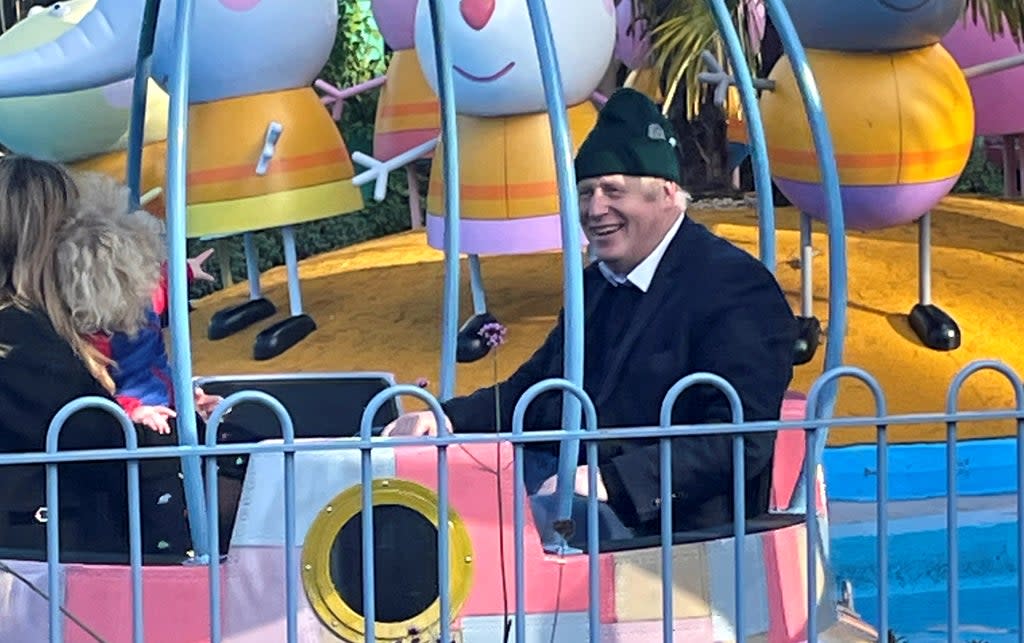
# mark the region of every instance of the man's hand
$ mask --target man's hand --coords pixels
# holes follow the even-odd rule
[[[382,432],[382,436],[432,436],[437,435],[437,425],[434,413],[431,410],[404,414],[386,426]],[[450,420],[445,416],[445,423],[448,431],[452,433],[452,426]]]
[[[221,396],[206,394],[200,387],[194,387],[194,393],[195,407],[196,411],[204,421],[208,421],[212,413],[216,407],[224,398]]]
[[[574,489],[574,493],[581,496],[588,496],[589,492],[588,467],[585,465],[577,467],[575,474]],[[554,495],[557,490],[557,474],[547,479],[541,486],[536,495]],[[608,502],[608,494],[598,469],[597,476],[597,497],[600,502]]]
[[[167,419],[176,417],[176,412],[166,406],[149,406],[143,405],[137,407],[131,412],[129,417],[133,423],[143,425],[160,434],[171,434],[171,429]]]

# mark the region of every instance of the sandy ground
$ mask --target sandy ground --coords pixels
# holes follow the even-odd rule
[[[848,333],[843,351],[846,363],[868,369],[883,385],[890,413],[934,412],[944,408],[949,383],[957,371],[974,359],[999,359],[1024,374],[1024,316],[1020,312],[1020,289],[1024,279],[1024,204],[950,196],[933,212],[933,301],[957,319],[963,333],[963,346],[949,353],[932,351],[920,345],[905,319],[917,297],[917,227],[909,226],[867,234],[850,232],[847,245],[850,265]],[[216,343],[205,338],[208,319],[219,308],[245,300],[248,285],[241,283],[199,301],[191,317],[195,373],[204,375],[306,371],[382,370],[393,372],[401,383],[427,377],[435,394],[439,370],[440,316],[443,271],[442,254],[427,247],[423,233],[410,231],[314,257],[300,263],[305,307],[318,323],[318,330],[283,355],[263,363],[252,360],[252,342],[257,332],[285,314],[288,307],[284,268],[274,268],[262,277],[267,296],[279,306],[279,315]],[[561,254],[482,258],[491,311],[508,327],[508,343],[499,350],[498,369],[504,376],[534,351],[550,328],[561,303]],[[792,208],[778,210],[778,277],[795,307],[799,304],[798,215]],[[690,215],[751,252],[756,252],[756,217],[751,209],[722,211],[696,210]],[[961,409],[1005,407],[1013,404],[1012,388],[1001,376],[983,371],[970,379],[960,394]],[[815,314],[827,325],[827,241],[822,224],[815,224]],[[874,405],[866,387],[852,380],[842,384],[837,412],[841,415],[873,413]],[[457,389],[460,393],[491,384],[494,365],[490,357],[457,369]],[[946,439],[943,425],[920,425],[891,430],[892,441],[929,441]],[[961,426],[961,438],[1009,435],[1016,428],[1007,422]],[[873,427],[833,431],[829,440],[834,446],[875,441]],[[812,362],[797,368],[793,387],[805,391],[822,371],[823,346]],[[463,310],[469,312],[468,265],[462,261]]]

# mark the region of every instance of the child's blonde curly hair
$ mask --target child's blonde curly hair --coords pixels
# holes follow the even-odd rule
[[[73,172],[72,176],[79,192],[78,205],[60,231],[57,252],[57,265],[60,287],[77,331],[86,336],[98,333],[123,333],[133,336],[144,326],[154,290],[159,286],[162,267],[166,259],[163,224],[146,211],[131,211],[128,187],[106,175],[92,172]]]

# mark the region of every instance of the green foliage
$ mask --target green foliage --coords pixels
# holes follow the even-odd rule
[[[984,22],[990,34],[1000,34],[1005,33],[1013,38],[1016,43],[1020,44],[1024,35],[1024,0],[968,0],[966,14],[975,22]]]
[[[322,74],[325,79],[338,86],[350,86],[382,74],[386,71],[387,61],[383,48],[383,42],[369,7],[368,0],[339,0],[338,36],[329,61]]]
[[[967,164],[952,192],[957,193],[971,193],[998,196],[1003,194],[1003,172],[1001,167],[991,162],[988,158],[984,138],[977,137]]]
[[[693,118],[699,109],[702,95],[707,88],[698,81],[697,75],[706,67],[700,58],[702,52],[708,50],[713,52],[722,48],[724,42],[718,34],[717,26],[706,0],[621,0],[634,2],[634,15],[646,20],[650,27],[650,37],[655,67],[662,70],[662,77],[669,80],[668,94],[674,94],[673,87],[678,84],[681,90],[685,88],[686,103],[685,112],[688,119]],[[726,5],[745,51],[751,51],[746,24],[746,6],[738,0],[726,0]],[[753,64],[753,58],[748,55],[748,64]]]
[[[386,72],[389,57],[385,51],[382,38],[370,10],[368,0],[339,0],[338,35],[330,58],[321,75],[324,80],[340,88],[350,87],[382,75]],[[378,91],[365,92],[347,100],[343,111],[342,130],[350,150],[369,154],[372,147],[373,126],[375,118]]]

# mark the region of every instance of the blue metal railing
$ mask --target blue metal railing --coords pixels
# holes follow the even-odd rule
[[[514,499],[516,610],[515,641],[525,641],[525,510],[522,449],[526,444],[568,439],[586,442],[591,489],[597,483],[597,441],[651,438],[666,440],[688,435],[731,434],[734,440],[733,456],[735,568],[732,620],[738,642],[744,640],[744,514],[742,435],[767,431],[805,430],[808,448],[814,444],[813,434],[828,426],[838,430],[875,424],[879,438],[877,493],[878,627],[883,636],[889,627],[888,555],[887,431],[890,426],[943,423],[950,427],[950,483],[947,506],[949,585],[949,641],[958,640],[959,606],[956,470],[956,427],[963,422],[1009,419],[1017,423],[1018,445],[1024,444],[1024,383],[1010,367],[998,361],[982,360],[967,365],[951,380],[945,413],[887,415],[884,392],[875,377],[859,368],[842,367],[825,372],[811,386],[805,420],[743,422],[738,397],[729,383],[712,374],[694,374],[680,380],[662,400],[661,426],[598,431],[596,412],[586,392],[564,379],[545,380],[532,386],[517,403],[511,433],[462,435],[447,435],[439,402],[428,392],[415,386],[397,385],[375,395],[362,416],[359,438],[296,442],[287,410],[276,400],[262,393],[242,392],[230,396],[215,410],[204,446],[137,447],[136,430],[118,405],[103,398],[84,398],[71,402],[56,415],[47,434],[45,453],[0,454],[0,466],[46,464],[48,593],[52,597],[64,596],[59,551],[60,515],[57,464],[100,461],[127,462],[133,641],[142,641],[145,628],[143,613],[139,464],[141,460],[184,456],[207,457],[207,480],[216,480],[216,456],[283,452],[287,641],[297,641],[298,591],[295,524],[296,498],[294,456],[300,452],[360,450],[363,529],[363,569],[374,569],[373,532],[372,451],[380,446],[431,445],[439,449],[437,464],[440,614],[454,616],[450,600],[449,495],[451,483],[444,451],[449,445],[509,442],[513,445],[516,482]],[[426,402],[439,421],[439,435],[431,438],[371,438],[372,420],[385,402],[397,395],[413,395]],[[118,417],[126,436],[126,449],[57,451],[60,433],[67,419],[84,408],[100,408]],[[229,409],[245,401],[267,405],[281,423],[283,442],[253,444],[217,444],[217,427]],[[585,413],[586,430],[571,436],[561,431],[523,432],[523,420],[528,404],[541,394],[557,388],[577,397]],[[697,384],[713,384],[729,397],[735,423],[670,427],[672,403],[683,390]],[[1014,409],[958,412],[956,398],[969,377],[984,369],[999,372],[1010,381],[1015,399]],[[869,417],[821,417],[822,392],[844,376],[864,382],[875,397],[876,415]],[[599,552],[597,498],[592,492],[587,499],[589,573],[589,641],[600,641],[600,582]],[[816,590],[820,546],[825,538],[818,530],[816,513],[810,510],[805,517],[808,543],[806,580],[808,641],[818,640],[818,613],[823,607]],[[663,641],[672,641],[672,571],[671,540],[663,530],[661,542]],[[209,568],[211,641],[221,641],[219,569],[224,562],[212,554]],[[50,641],[63,641],[62,601],[58,598],[49,603]],[[366,573],[363,579],[364,615],[371,624],[376,614],[374,576]],[[218,498],[215,481],[207,487],[208,531],[216,543]],[[815,497],[815,456],[800,483],[811,498]],[[669,491],[664,484],[661,490],[662,526],[671,529]],[[1018,492],[1024,488],[1024,458],[1018,458]],[[1017,514],[1018,553],[1024,553],[1024,535]],[[443,616],[438,627],[450,638],[452,627]],[[1024,590],[1024,574],[1018,557],[1018,584]],[[366,641],[375,641],[374,632],[368,627]],[[1017,493],[1018,511],[1024,494]]]
[[[70,402],[57,413],[49,425],[46,437],[46,453],[51,456],[57,453],[61,431],[69,418],[79,411],[90,408],[97,408],[114,415],[120,423],[125,436],[125,450],[121,453],[127,464],[127,492],[129,539],[132,592],[133,641],[141,641],[144,633],[143,615],[140,484],[138,460],[131,457],[138,449],[138,440],[134,426],[121,408],[112,400],[96,397],[84,397]],[[61,585],[60,566],[59,489],[58,466],[54,463],[46,463],[46,546],[48,565],[49,623],[51,641],[63,641],[63,620],[60,609],[62,601],[51,598],[64,596]]]
[[[672,616],[673,603],[672,552],[672,504],[671,437],[659,438],[659,469],[661,525],[662,602],[663,639],[671,642],[674,623]],[[742,433],[733,434],[732,442],[734,513],[735,588],[743,588],[743,554],[745,546],[745,528],[746,524],[744,440]],[[743,423],[742,403],[736,390],[728,381],[718,375],[707,373],[696,373],[684,377],[671,387],[664,397],[660,413],[661,427],[666,428],[671,427],[673,409],[678,398],[684,391],[693,386],[703,384],[712,385],[725,395],[729,403],[733,424]],[[742,643],[744,636],[742,632],[744,620],[743,602],[738,595],[735,604],[735,620],[739,633],[738,643]]]
[[[708,0],[708,4],[720,33],[725,42],[726,51],[733,70],[747,127],[755,189],[758,195],[757,206],[759,225],[759,253],[762,263],[774,274],[776,267],[776,227],[774,205],[772,198],[772,186],[764,127],[753,82],[753,76],[743,49],[741,39],[731,18],[725,0]]]
[[[445,231],[444,235],[445,263],[441,339],[440,400],[445,401],[454,396],[459,306],[460,276],[460,225],[461,203],[460,168],[457,128],[457,112],[450,49],[444,36],[446,19],[440,0],[427,0],[430,13],[438,77],[438,91],[441,108],[441,135],[445,193]]]
[[[525,531],[525,494],[523,444],[514,444],[515,477],[514,500],[514,515],[516,575],[515,581],[516,613],[515,629],[517,641],[525,640],[525,561],[523,536]],[[538,396],[546,392],[560,389],[567,395],[571,395],[582,406],[587,432],[596,432],[598,427],[596,408],[590,398],[580,386],[566,379],[552,378],[534,384],[524,392],[514,407],[512,423],[512,434],[520,437],[524,435],[524,421],[527,408]],[[592,490],[588,496],[587,515],[588,535],[590,599],[588,605],[588,617],[591,628],[599,627],[600,617],[598,598],[600,577],[598,563],[598,530],[597,495]],[[575,471],[578,460],[571,462],[572,472],[568,480],[568,493],[564,493],[561,488],[557,488],[557,510],[556,521],[565,521],[571,519],[572,496],[575,492]],[[588,467],[588,489],[593,490],[597,489],[597,454],[595,442],[589,442],[587,451]],[[559,532],[554,530],[559,537],[558,543],[544,543],[548,551],[569,550]],[[564,455],[566,448],[564,441],[560,446],[560,452]],[[566,480],[559,471],[559,485]],[[575,447],[578,455],[578,441]]]
[[[808,606],[808,632],[817,632],[817,613],[815,596],[817,584],[816,546],[819,541],[817,509],[817,495],[815,488],[819,458],[816,449],[822,429],[815,427],[805,433],[805,461],[802,478],[804,483],[801,487],[805,492],[807,500],[805,511],[807,558],[806,582]],[[879,524],[879,611],[881,622],[878,630],[884,634],[887,630],[887,585],[888,581],[887,546],[887,444],[886,423],[876,421],[878,444],[878,506],[877,517]],[[858,379],[867,385],[874,397],[877,417],[882,418],[886,416],[885,396],[877,380],[863,369],[844,365],[828,371],[814,382],[808,394],[806,416],[808,420],[824,419],[821,410],[823,391],[836,389],[838,380],[843,377]]]
[[[578,251],[580,242],[579,207],[573,160],[574,156],[559,66],[545,0],[527,0],[534,38],[539,56],[541,72],[550,121],[558,188],[563,254],[563,378],[577,387],[583,386],[584,348],[584,313],[582,271],[582,253]],[[559,457],[557,490],[560,521],[569,519],[568,509],[571,505],[575,473],[579,455],[579,442],[570,440],[561,442]],[[562,428],[569,433],[578,433],[581,420],[580,399],[567,389],[563,394],[562,411]]]
[[[949,561],[949,593],[948,597],[949,629],[952,634],[958,632],[959,616],[958,578],[959,574],[957,521],[957,503],[958,495],[956,482],[957,462],[957,424],[955,420],[946,421],[947,433],[946,447],[947,453],[947,467],[951,467],[947,472],[947,542]],[[992,370],[1004,375],[1010,382],[1013,388],[1015,404],[1018,411],[1024,411],[1024,386],[1020,377],[1006,364],[992,360],[980,360],[967,365],[954,377],[947,394],[946,415],[956,415],[959,393],[968,378],[979,371]],[[1024,636],[1024,458],[1024,419],[1017,418],[1017,456],[1018,476],[1017,499],[1018,538],[1018,636]],[[883,472],[879,471],[880,479]]]
[[[807,509],[808,557],[808,639],[817,640],[816,549],[819,534],[814,508],[814,480],[829,428],[876,424],[879,437],[878,507],[880,588],[886,588],[887,554],[886,427],[940,421],[949,426],[950,638],[956,637],[958,605],[956,593],[955,430],[959,421],[1011,418],[1017,420],[1019,484],[1024,486],[1024,399],[1020,379],[1007,366],[992,362],[972,364],[954,379],[946,413],[887,416],[878,381],[861,370],[841,367],[846,324],[846,274],[845,231],[831,140],[807,60],[781,0],[767,0],[767,8],[791,60],[811,126],[829,212],[830,314],[824,374],[811,389],[806,421],[743,423],[738,397],[731,385],[707,373],[682,379],[663,401],[661,426],[617,429],[612,437],[597,430],[596,412],[582,388],[582,257],[572,249],[579,236],[570,140],[558,65],[543,0],[527,0],[548,101],[562,212],[565,285],[565,378],[538,383],[518,402],[512,434],[448,436],[438,400],[420,388],[397,386],[377,394],[364,415],[359,440],[295,444],[290,418],[278,401],[258,393],[235,393],[216,410],[204,446],[198,446],[191,386],[191,353],[188,341],[174,342],[174,386],[179,409],[179,447],[137,449],[134,431],[124,414],[109,401],[88,398],[71,403],[55,418],[47,438],[47,454],[0,455],[0,466],[45,462],[47,469],[49,596],[60,597],[58,511],[56,469],[58,463],[103,460],[128,461],[130,553],[133,585],[133,637],[139,641],[143,633],[138,478],[140,458],[182,457],[192,537],[200,562],[210,553],[211,639],[220,641],[220,602],[216,484],[210,483],[204,496],[199,459],[207,456],[207,474],[216,473],[215,455],[284,452],[288,641],[297,640],[297,600],[294,519],[294,454],[301,451],[361,449],[363,506],[363,569],[373,569],[372,449],[382,441],[370,437],[370,421],[385,402],[396,395],[413,395],[427,402],[438,420],[439,436],[428,441],[418,438],[389,438],[387,446],[434,444],[438,449],[440,614],[450,615],[447,446],[510,440],[516,459],[517,593],[516,640],[525,635],[521,528],[523,523],[522,448],[526,443],[561,441],[557,519],[568,519],[580,441],[586,441],[590,488],[597,486],[597,440],[658,438],[660,446],[664,640],[672,640],[670,439],[684,435],[733,434],[736,551],[735,600],[737,640],[744,640],[743,591],[744,494],[743,433],[804,429],[808,441],[801,488]],[[186,169],[188,114],[188,45],[195,0],[178,0],[174,40],[177,54],[169,81],[170,119],[167,195],[171,330],[175,338],[188,338],[185,235]],[[451,70],[439,0],[429,0],[437,49],[446,176],[446,272],[443,320],[441,399],[453,395],[459,272],[459,223],[458,154]],[[750,73],[723,0],[708,1],[726,43],[750,129],[759,199],[761,256],[764,262],[774,267],[774,220],[764,134]],[[57,441],[63,422],[75,411],[91,404],[119,414],[128,448],[57,453]],[[241,401],[257,401],[269,405],[282,424],[283,444],[216,445],[216,428],[225,412]],[[697,383],[714,384],[726,393],[733,407],[733,423],[688,427],[670,426],[672,401],[684,388]],[[984,368],[999,370],[1011,380],[1018,398],[1016,411],[955,412],[956,392],[971,373]],[[138,199],[146,88],[158,0],[148,0],[133,98],[129,175],[133,201]],[[874,418],[831,418],[839,377],[860,378],[875,392],[877,411]],[[563,389],[565,431],[522,432],[525,407],[540,392]],[[590,564],[590,641],[599,640],[597,498],[591,492],[587,507]],[[374,578],[367,573],[363,580],[366,622],[374,622]],[[61,640],[60,600],[50,600],[50,640]],[[888,620],[885,591],[879,591],[879,614],[883,626]],[[441,616],[441,640],[450,640],[450,623]],[[366,627],[366,641],[375,641],[373,626]],[[587,430],[580,432],[581,408]],[[1018,511],[1024,511],[1024,502],[1018,494]]]
[[[288,643],[296,643],[298,636],[297,616],[298,610],[298,564],[296,556],[295,480],[294,451],[288,448],[294,446],[295,432],[291,417],[279,400],[262,392],[250,391],[240,391],[227,397],[216,407],[207,424],[205,443],[208,447],[216,446],[219,427],[225,415],[240,403],[247,402],[265,405],[273,412],[282,430],[283,471],[285,502],[284,524],[285,538],[285,558],[287,638]],[[219,505],[217,477],[218,465],[216,458],[208,458],[206,462],[207,497],[207,532],[209,536],[209,576],[211,641],[221,641],[220,594]]]
[[[443,440],[448,434],[444,414],[438,401],[427,391],[419,387],[407,385],[396,385],[379,393],[372,398],[363,414],[360,426],[360,437],[358,445],[361,450],[362,534],[363,570],[375,570],[373,546],[372,447],[375,441],[372,437],[372,420],[384,404],[393,398],[402,395],[414,396],[427,403],[437,422],[437,436]],[[438,586],[441,642],[452,640],[450,632],[451,621],[443,616],[451,613],[450,579],[451,567],[449,512],[449,486],[446,445],[440,443],[437,454],[438,495]],[[365,643],[376,643],[375,628],[370,624],[375,622],[375,573],[363,573],[363,582]]]

